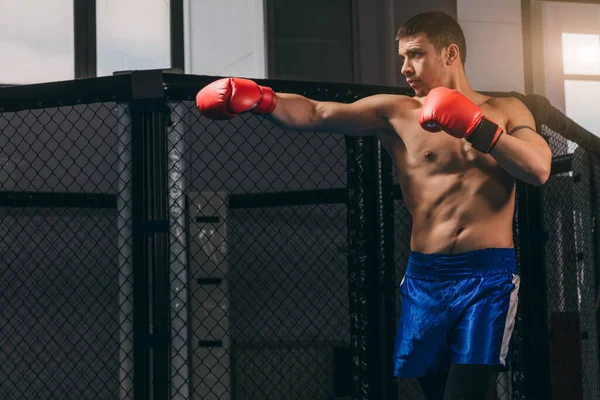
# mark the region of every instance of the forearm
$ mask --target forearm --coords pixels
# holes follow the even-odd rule
[[[329,101],[316,101],[297,94],[277,94],[277,102],[273,111],[266,117],[277,125],[301,131],[337,133],[353,136],[363,136],[372,135],[376,132],[390,129],[387,118],[386,108],[391,104],[398,105],[399,97],[393,97],[389,95],[381,95],[369,96],[349,104]]]
[[[549,176],[551,167],[552,155],[548,148],[536,143],[528,142],[506,134],[503,134],[489,154],[510,174],[517,179],[536,186],[541,186],[546,182]]]
[[[272,113],[265,117],[280,126],[292,129],[301,130],[306,130],[317,129],[321,123],[317,108],[317,102],[300,95],[284,93],[277,93],[277,104]]]

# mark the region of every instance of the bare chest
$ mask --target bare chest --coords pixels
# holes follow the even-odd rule
[[[392,135],[383,141],[386,148],[393,156],[398,167],[404,168],[408,171],[419,171],[431,174],[439,173],[446,174],[460,173],[471,169],[484,170],[490,174],[501,168],[491,155],[482,153],[476,150],[466,140],[456,138],[444,132],[433,133],[423,130],[418,122],[419,110],[415,110],[405,117],[392,122],[396,135]],[[481,107],[485,115],[504,128],[506,118],[496,110],[491,107]]]

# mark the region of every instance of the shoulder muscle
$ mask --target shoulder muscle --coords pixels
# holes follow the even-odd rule
[[[534,130],[536,128],[534,119],[528,108],[519,100],[513,97],[507,98],[494,98],[493,101],[495,108],[505,116],[506,120],[506,128],[509,133],[514,128],[520,125],[527,126]]]
[[[537,133],[535,119],[526,105],[517,98],[513,97],[500,99],[499,105],[506,116],[507,120],[506,129],[508,134],[523,140],[540,144],[547,146],[546,141]]]

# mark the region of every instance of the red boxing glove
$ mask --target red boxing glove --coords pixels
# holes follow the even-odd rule
[[[443,87],[438,87],[430,91],[426,98],[418,121],[424,129],[431,132],[438,132],[442,130],[457,138],[464,138],[471,143],[474,148],[484,153],[489,153],[497,142],[504,130],[484,116],[480,108],[460,92]]]
[[[196,97],[196,103],[198,108],[202,114],[212,119],[227,119],[244,112],[251,111],[258,114],[267,114],[272,112],[276,105],[277,98],[275,92],[269,87],[260,86],[251,80],[239,78],[224,78],[213,82],[200,90]]]

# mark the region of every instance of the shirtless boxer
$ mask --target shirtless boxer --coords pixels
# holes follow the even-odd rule
[[[474,91],[468,82],[464,68],[466,46],[462,30],[453,18],[443,13],[431,12],[414,16],[397,32],[398,51],[402,61],[402,73],[415,92],[415,97],[381,94],[362,99],[350,104],[314,101],[300,95],[279,93],[246,79],[228,78],[213,82],[198,93],[197,104],[202,114],[215,119],[228,118],[248,111],[264,115],[275,123],[293,130],[307,131],[336,132],[354,136],[375,135],[391,155],[397,167],[399,183],[406,206],[412,216],[411,252],[406,272],[400,287],[402,310],[396,340],[394,374],[398,377],[417,377],[427,399],[487,399],[496,382],[498,372],[509,368],[508,344],[513,330],[519,286],[512,233],[516,179],[538,186],[544,184],[549,177],[552,154],[545,140],[536,133],[534,119],[523,103],[514,98],[492,98]]]

